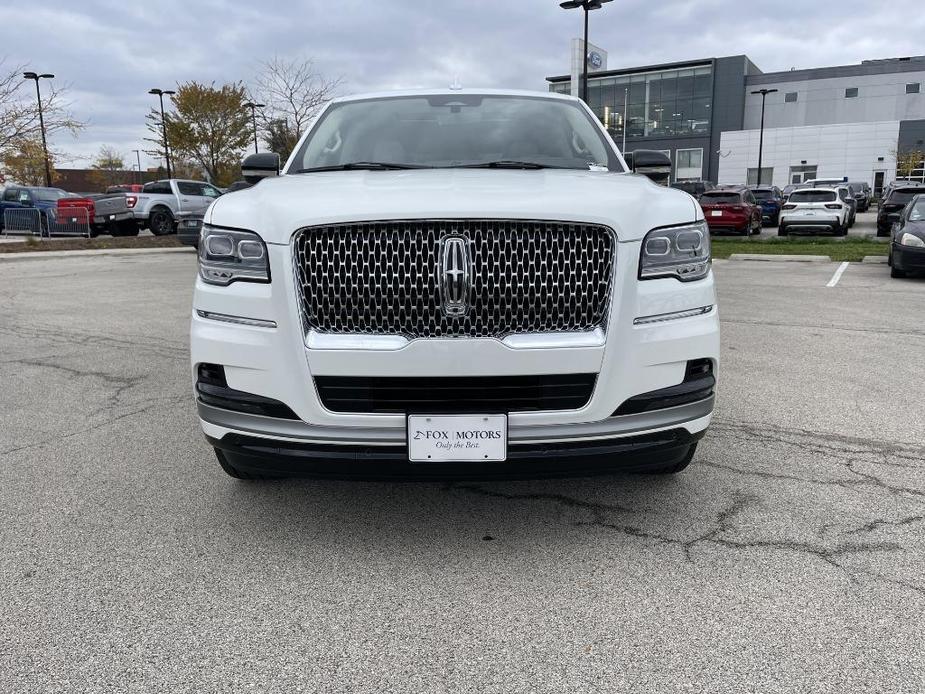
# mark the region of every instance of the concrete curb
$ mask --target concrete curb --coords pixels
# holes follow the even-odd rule
[[[887,264],[888,261],[887,256],[878,256],[866,256],[862,259],[862,263],[867,264]]]
[[[777,262],[833,262],[829,256],[815,255],[751,254],[736,253],[730,255],[729,259],[733,260]]]
[[[0,262],[69,258],[93,256],[128,255],[140,255],[166,253],[195,253],[195,249],[191,247],[165,247],[163,248],[138,248],[116,249],[96,249],[65,251],[26,252],[18,253],[0,253]]]

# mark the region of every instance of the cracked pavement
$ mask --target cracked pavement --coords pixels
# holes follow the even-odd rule
[[[189,382],[187,330],[195,257],[180,255],[27,261],[3,264],[0,275],[0,692],[599,692],[920,692],[925,690],[925,405],[925,334],[922,321],[925,280],[890,280],[885,266],[852,265],[835,288],[824,288],[836,265],[717,262],[724,349],[716,417],[689,470],[673,478],[615,475],[572,479],[444,483],[341,481],[236,482],[223,475],[198,430]]]

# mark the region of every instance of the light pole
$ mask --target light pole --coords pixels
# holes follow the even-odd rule
[[[163,90],[156,88],[151,88],[148,93],[159,97],[162,122],[162,128],[167,179],[171,178],[171,168],[165,115],[163,99],[163,95],[173,95],[177,92],[169,90]]]
[[[143,178],[141,170],[140,154],[140,150],[136,149],[132,151],[136,154],[137,164],[138,170],[139,184],[143,184]]]
[[[42,143],[43,147],[45,179],[46,187],[51,187],[51,179],[49,158],[47,144],[39,82],[40,79],[49,79],[54,78],[54,75],[49,73],[39,74],[35,72],[23,72],[23,79],[35,80]]]
[[[611,2],[613,0],[569,0],[560,3],[560,7],[564,9],[575,9],[581,7],[584,11],[584,36],[583,55],[581,79],[581,97],[587,104],[588,98],[588,11],[601,9],[603,3]]]
[[[256,109],[260,108],[261,109],[265,107],[265,104],[257,103],[248,101],[242,105],[246,108],[250,108],[251,110],[253,130],[255,153],[258,153],[257,124],[256,123]]]
[[[759,150],[758,161],[757,184],[759,187],[762,182],[762,168],[763,146],[763,136],[765,113],[765,107],[766,95],[778,92],[778,89],[769,89],[763,88],[763,89],[752,91],[751,94],[755,95],[760,94],[762,97],[762,101],[760,123]]]

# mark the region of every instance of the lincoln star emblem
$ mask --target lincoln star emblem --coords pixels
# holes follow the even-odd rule
[[[458,236],[449,236],[442,241],[439,272],[441,305],[444,314],[449,317],[465,316],[469,309],[470,267],[469,251],[466,239]]]

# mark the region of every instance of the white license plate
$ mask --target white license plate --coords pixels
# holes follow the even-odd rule
[[[455,462],[506,461],[507,437],[507,415],[408,415],[407,422],[408,454],[411,462]]]
[[[711,216],[716,217],[721,217],[723,213],[721,210],[714,210],[712,211],[711,212]]]

